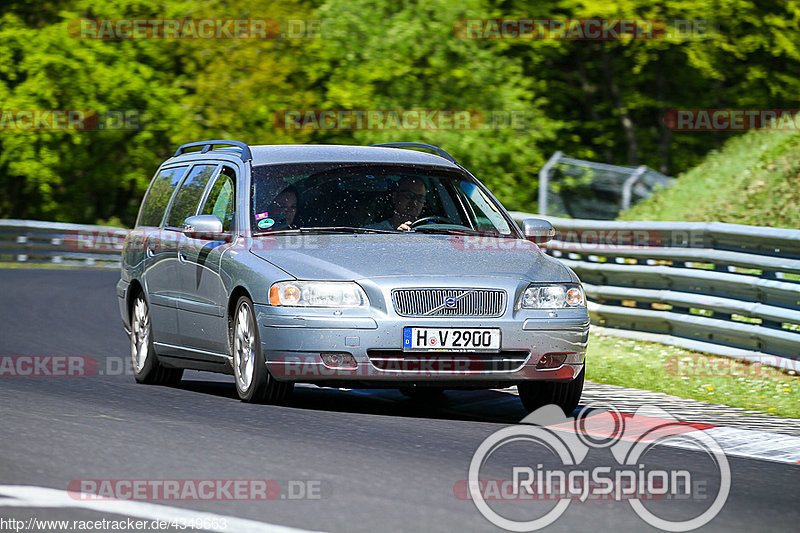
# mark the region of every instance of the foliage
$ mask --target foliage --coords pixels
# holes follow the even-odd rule
[[[659,220],[714,221],[753,225],[800,228],[800,133],[793,131],[758,131],[732,139],[720,150],[711,152],[701,164],[682,175],[674,185],[637,204],[620,216],[624,220]]]
[[[615,164],[645,164],[671,175],[687,170],[736,133],[672,132],[663,122],[664,113],[675,108],[793,108],[800,88],[799,4],[795,2],[742,0],[614,0],[543,0],[534,4],[518,0],[411,1],[363,0],[229,0],[144,2],[140,0],[47,0],[35,3],[6,0],[0,11],[0,110],[77,109],[97,112],[101,124],[117,110],[133,114],[129,129],[22,131],[0,127],[0,216],[90,223],[115,217],[130,226],[154,169],[181,143],[206,138],[234,138],[255,144],[321,142],[360,144],[410,140],[440,144],[486,183],[509,208],[535,212],[537,171],[552,151]],[[73,38],[68,31],[70,21],[79,18],[222,18],[325,19],[321,39],[219,40],[98,40]],[[575,40],[479,40],[462,38],[455,27],[459,18],[615,18],[660,20],[676,27],[675,19],[701,24],[702,32],[668,34],[659,39],[595,41]],[[273,123],[274,114],[285,109],[430,109],[475,110],[487,116],[493,111],[525,117],[524,127],[484,127],[465,130],[450,129],[333,131],[284,129]],[[756,180],[741,174],[738,188],[756,187],[748,197],[748,212],[766,195],[790,194],[790,170]],[[755,206],[759,220],[774,216],[787,225],[792,217]],[[736,210],[704,211],[707,217]],[[758,180],[765,182],[764,193],[756,193]]]

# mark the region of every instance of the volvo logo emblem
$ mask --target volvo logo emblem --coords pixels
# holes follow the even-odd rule
[[[445,308],[450,309],[457,309],[459,301],[476,292],[476,289],[466,289],[456,296],[451,296],[445,297],[443,303],[423,313],[423,316],[431,316],[435,314]]]

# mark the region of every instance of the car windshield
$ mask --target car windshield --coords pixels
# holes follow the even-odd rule
[[[516,232],[495,201],[467,174],[457,170],[421,165],[329,163],[310,163],[256,166],[253,171],[251,226],[256,234],[264,233],[316,231],[325,232],[398,233],[405,230],[430,233],[456,234],[461,233],[508,237],[517,237]]]

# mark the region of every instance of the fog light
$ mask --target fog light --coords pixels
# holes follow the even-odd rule
[[[571,353],[547,353],[542,356],[536,366],[537,369],[551,369],[560,367]]]
[[[326,367],[333,368],[349,368],[354,369],[358,367],[355,359],[350,353],[323,353],[321,356],[323,363]]]

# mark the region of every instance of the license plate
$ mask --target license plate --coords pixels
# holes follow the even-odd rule
[[[403,351],[460,351],[464,352],[475,351],[500,351],[500,329],[464,328],[433,328],[403,327]]]

